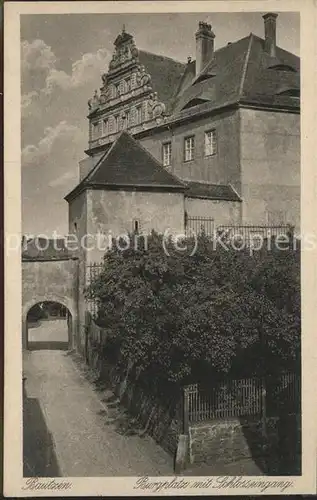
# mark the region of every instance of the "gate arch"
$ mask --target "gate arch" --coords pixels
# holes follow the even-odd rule
[[[32,304],[29,308],[27,303],[25,306],[25,310],[23,310],[23,320],[25,323],[24,331],[25,329],[25,344],[27,349],[34,348],[34,346],[44,345],[48,346],[49,345],[54,346],[55,345],[63,346],[63,349],[67,348],[71,349],[74,343],[73,340],[73,318],[74,314],[71,310],[66,304],[68,300],[56,299],[52,300],[42,300],[38,302]],[[67,324],[67,340],[54,340],[54,338],[47,340],[43,339],[31,340],[30,337],[30,321],[29,314],[34,306],[41,304],[41,302],[44,306],[48,306],[53,304],[64,307],[67,314],[64,320]],[[43,320],[36,321],[38,326],[43,326]]]
[[[72,259],[37,260],[35,259],[22,261],[22,345],[25,350],[27,347],[27,315],[30,309],[39,302],[55,302],[59,303],[68,309],[72,318],[71,337],[69,340],[69,346],[72,350],[76,345],[78,332],[78,259],[70,258]]]

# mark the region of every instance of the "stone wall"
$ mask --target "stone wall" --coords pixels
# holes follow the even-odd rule
[[[69,213],[68,220],[69,218],[69,235],[75,239],[69,241],[70,247],[77,240],[78,245],[76,249],[79,260],[78,275],[77,298],[78,302],[79,322],[79,326],[77,347],[82,352],[84,348],[84,331],[85,317],[86,301],[84,295],[84,291],[86,284],[86,265],[87,251],[85,247],[87,243],[84,238],[87,233],[87,192],[83,192],[70,202],[68,207]],[[73,250],[75,250],[73,245]]]
[[[298,114],[249,109],[240,109],[241,128],[240,133],[241,155],[241,194],[243,201],[243,224],[268,224],[275,220],[276,224],[281,223],[284,217],[288,223],[295,225],[297,231],[299,231],[300,221],[300,115]]]
[[[238,202],[223,201],[204,199],[185,197],[185,209],[189,217],[199,217],[214,218],[215,226],[224,225],[241,224],[241,215],[242,203]]]
[[[85,351],[85,357],[86,361],[98,374],[101,380],[109,383],[115,395],[119,398],[121,403],[136,420],[138,426],[145,432],[152,436],[157,443],[166,451],[175,457],[177,449],[179,436],[181,432],[180,401],[178,403],[173,400],[164,405],[138,384],[127,381],[123,374],[118,371],[116,367],[104,360],[103,352],[103,348],[106,342],[106,333],[104,329],[99,327],[93,320],[89,312],[86,312],[86,323],[85,330],[86,334]]]
[[[289,437],[292,442],[287,443],[284,453],[281,449],[281,426],[279,417],[268,417],[267,422],[267,439],[263,441],[260,417],[238,418],[232,418],[224,420],[216,420],[192,424],[189,429],[189,455],[191,464],[224,464],[245,459],[252,459],[259,462],[274,473],[274,467],[280,470],[283,465],[282,461],[286,458],[288,462],[285,473],[300,474],[300,416],[289,415],[288,420],[295,429],[294,436],[289,431]]]
[[[138,220],[140,233],[149,233],[153,229],[158,232],[163,233],[167,230],[171,232],[184,233],[184,197],[183,193],[178,193],[125,190],[113,190],[95,189],[87,191],[87,208],[89,215],[87,223],[87,233],[94,235],[99,232],[106,236],[105,243],[109,242],[109,236],[114,237],[132,232],[134,228],[134,221]],[[96,249],[90,250],[87,256],[87,261],[94,262],[101,261],[106,249]],[[139,243],[134,241],[130,243],[135,246]]]

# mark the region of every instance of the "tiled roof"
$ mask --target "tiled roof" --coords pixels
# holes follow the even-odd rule
[[[197,79],[195,75],[195,60],[188,64],[185,71],[172,107],[173,114],[177,114],[192,101],[197,103],[197,99],[209,99],[211,106],[219,107],[223,104],[249,100],[261,104],[265,104],[268,98],[274,105],[274,96],[284,87],[300,89],[300,60],[297,56],[277,47],[275,59],[271,57],[264,51],[264,40],[252,34],[215,51],[212,59],[201,73]],[[299,108],[299,102],[287,96],[285,103],[294,108]]]
[[[231,185],[215,184],[204,183],[198,182],[193,182],[191,181],[186,183],[187,187],[185,194],[186,197],[195,198],[200,198],[216,200],[233,201],[242,201],[238,194]]]
[[[176,177],[167,171],[150,153],[125,131],[123,131],[111,147],[101,158],[94,168],[65,199],[68,201],[74,197],[79,192],[84,189],[96,187],[115,188],[139,188],[162,189],[172,191],[185,191],[185,185]]]
[[[30,239],[26,242],[22,242],[22,260],[61,260],[68,259],[72,258],[72,253],[67,247],[65,239],[57,238],[59,239],[48,239],[42,237],[38,237]]]
[[[172,98],[176,92],[182,76],[186,68],[187,65],[167,57],[148,52],[143,50],[139,50],[139,58],[140,62],[151,76],[153,91],[158,93],[158,99],[167,105],[167,110]]]

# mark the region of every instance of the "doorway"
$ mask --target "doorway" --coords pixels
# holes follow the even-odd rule
[[[72,331],[72,317],[70,311],[62,304],[58,302],[48,301],[43,301],[32,306],[27,315],[27,349],[30,350],[68,350],[70,347],[70,343]]]

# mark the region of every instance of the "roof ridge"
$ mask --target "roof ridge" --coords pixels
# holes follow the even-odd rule
[[[252,32],[250,32],[250,34],[238,39],[239,40],[233,41],[235,42],[230,42],[226,44],[221,47],[220,47],[214,51],[214,54],[218,53],[218,52],[228,48],[229,47],[233,45],[241,42],[245,40],[251,36],[249,35],[253,35],[254,36]]]
[[[122,130],[121,132],[111,145],[111,146],[99,159],[96,164],[90,172],[89,171],[85,178],[83,178],[81,182],[85,182],[90,180],[89,178],[93,176],[100,165],[101,161],[105,159],[113,148],[116,143],[125,131],[126,130]]]
[[[245,81],[247,69],[249,61],[251,49],[252,44],[254,35],[253,35],[252,31],[249,35],[249,42],[248,47],[245,58],[240,82],[238,98],[240,98],[241,97],[243,93],[243,89]]]
[[[111,148],[103,154],[101,155],[96,164],[87,174],[81,181],[80,179],[80,183],[82,182],[86,182],[91,174],[94,172],[99,165],[100,162],[105,156],[109,151]],[[93,158],[91,156],[87,158]]]
[[[299,59],[300,59],[300,56],[291,51],[286,49],[279,45],[276,45],[276,49],[277,49],[293,56]],[[253,33],[251,33],[254,39],[256,40],[264,43],[264,38],[257,35]]]

